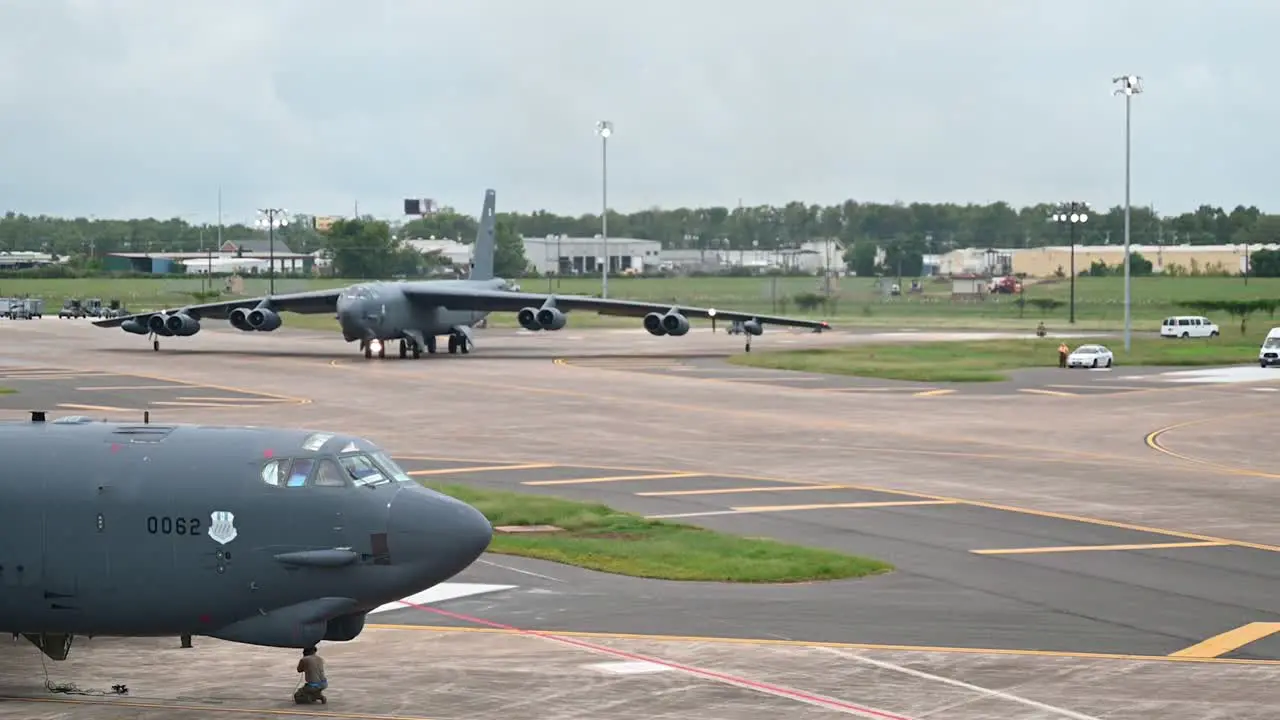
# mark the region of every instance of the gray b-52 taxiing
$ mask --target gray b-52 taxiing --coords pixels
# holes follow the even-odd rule
[[[361,633],[368,611],[444,582],[478,559],[492,539],[492,524],[471,506],[420,486],[376,445],[359,437],[307,430],[97,422],[80,416],[49,420],[35,410],[30,421],[0,423],[0,450],[9,471],[0,487],[0,631],[24,636],[54,660],[66,659],[74,636],[208,637],[261,646],[303,648],[325,641],[349,641]]]
[[[517,292],[506,279],[494,277],[495,225],[495,191],[487,190],[475,245],[473,266],[468,279],[362,283],[336,289],[303,292],[187,306],[93,321],[98,327],[120,327],[130,333],[152,336],[153,350],[160,350],[159,337],[195,335],[205,319],[227,319],[233,327],[246,332],[277,330],[282,324],[281,311],[305,314],[335,313],[345,341],[358,341],[366,358],[385,357],[387,341],[399,340],[399,357],[421,357],[422,352],[435,353],[437,336],[447,336],[449,353],[468,353],[474,346],[473,327],[493,312],[516,312],[519,324],[529,331],[560,330],[567,324],[566,312],[577,310],[642,318],[643,327],[652,335],[682,336],[690,330],[689,316],[726,320],[745,333],[748,353],[752,336],[762,334],[765,324],[810,328],[817,332],[830,328],[826,322],[684,306],[580,296]]]

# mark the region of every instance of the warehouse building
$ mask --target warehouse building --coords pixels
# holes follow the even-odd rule
[[[523,238],[525,256],[531,267],[540,274],[579,275],[600,274],[607,245],[602,237],[574,237],[553,235],[547,237]],[[662,248],[659,241],[631,238],[608,238],[607,249],[611,273],[638,273],[655,269],[660,265]]]

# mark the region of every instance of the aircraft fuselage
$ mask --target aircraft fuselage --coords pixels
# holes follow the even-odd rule
[[[365,611],[445,581],[475,560],[487,547],[492,531],[488,521],[470,506],[420,487],[373,444],[352,436],[296,430],[35,421],[0,425],[0,452],[6,460],[0,489],[0,631],[33,634],[137,636],[203,635],[258,645],[302,648],[323,640],[349,640],[361,631]],[[358,481],[352,472],[370,472]]]
[[[376,340],[383,342],[402,339],[416,340],[454,334],[461,327],[472,327],[486,318],[489,313],[485,311],[452,309],[445,307],[417,303],[408,298],[402,289],[407,283],[378,282],[350,286],[337,300],[337,316],[346,342]],[[422,281],[435,285],[455,286],[463,288],[496,289],[505,287],[505,280],[496,279],[487,281],[453,280]]]

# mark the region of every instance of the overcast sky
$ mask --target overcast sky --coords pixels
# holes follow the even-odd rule
[[[597,212],[601,198],[601,148],[593,124],[606,117],[617,126],[608,146],[610,207],[625,211],[660,206],[862,201],[1040,202],[1078,198],[1103,206],[1124,202],[1124,100],[1111,94],[1113,75],[1142,74],[1147,92],[1133,100],[1133,202],[1176,213],[1206,203],[1280,209],[1280,94],[1275,89],[1280,2],[1273,0],[1071,0],[791,0],[784,2],[705,0],[0,0],[0,208],[30,213],[215,217],[219,184],[228,221],[266,205],[319,214],[399,215],[405,196],[429,197],[475,214],[486,186],[497,189],[499,210]]]

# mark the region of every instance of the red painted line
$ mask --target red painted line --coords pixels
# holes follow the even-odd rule
[[[502,623],[408,602],[401,599],[400,603],[409,607],[466,622],[540,638],[629,660],[647,662],[694,675],[716,680],[830,709],[846,711],[884,720],[913,720],[908,717],[831,698],[824,697],[792,689],[651,657],[628,652],[580,640],[532,630],[526,630]]]

